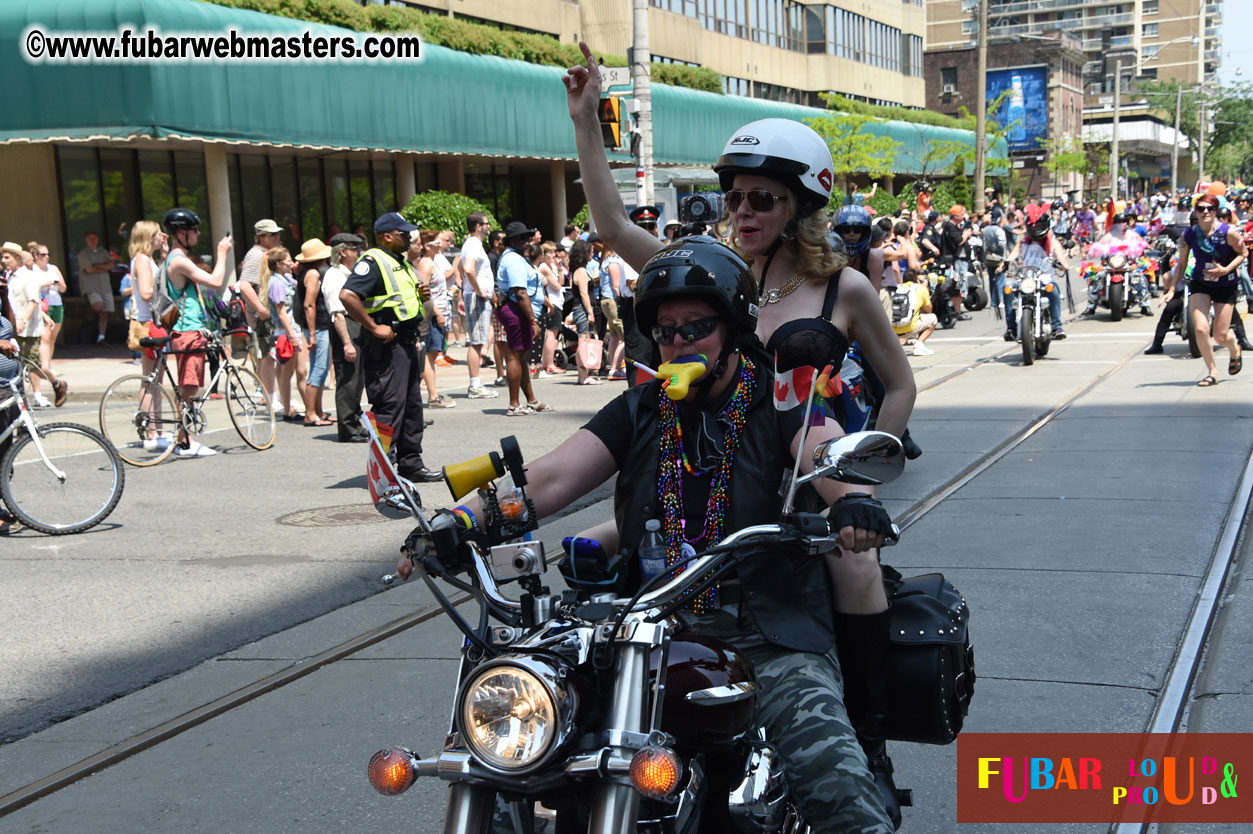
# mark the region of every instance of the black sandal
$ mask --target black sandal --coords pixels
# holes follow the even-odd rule
[[[1213,375],[1208,375],[1196,384],[1199,387],[1211,387],[1218,384],[1218,380]]]
[[[1228,370],[1228,374],[1232,376],[1239,374],[1242,369],[1242,354],[1229,360]]]

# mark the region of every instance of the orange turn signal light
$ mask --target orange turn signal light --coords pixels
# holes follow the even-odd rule
[[[390,748],[376,752],[368,764],[368,778],[375,790],[386,796],[396,796],[406,791],[417,779],[416,760],[413,754],[400,748]]]
[[[1006,295],[1010,295],[1014,292],[1014,288],[1010,287],[1011,286],[1007,286],[1004,288],[1004,292]]]
[[[1054,284],[1050,283],[1045,285],[1045,291],[1047,292],[1053,292],[1055,288]]]
[[[682,770],[682,764],[675,752],[665,747],[648,746],[638,751],[632,759],[630,767],[630,778],[633,785],[640,794],[648,798],[658,800],[669,796],[677,789]]]

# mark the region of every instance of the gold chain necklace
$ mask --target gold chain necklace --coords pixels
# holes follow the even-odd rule
[[[766,305],[777,303],[791,294],[803,283],[804,279],[802,275],[796,274],[781,288],[765,290],[759,298],[759,304]]]

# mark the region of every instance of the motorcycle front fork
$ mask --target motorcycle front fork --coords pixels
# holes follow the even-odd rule
[[[495,810],[495,792],[492,788],[462,783],[455,783],[450,786],[444,824],[444,834],[489,834]]]

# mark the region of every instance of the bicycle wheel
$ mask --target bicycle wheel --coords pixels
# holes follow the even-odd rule
[[[227,373],[227,383],[226,404],[229,416],[237,431],[246,444],[258,450],[267,449],[273,444],[276,432],[276,422],[271,402],[258,377],[246,368],[232,368]]]
[[[9,508],[25,526],[48,534],[59,535],[81,532],[97,524],[110,514],[120,499],[124,486],[124,466],[116,450],[101,434],[90,428],[72,423],[54,423],[40,426],[37,431],[47,463],[29,433],[23,432],[16,436],[0,465],[0,494]]]
[[[99,413],[100,426],[105,437],[115,448],[123,460],[135,466],[149,466],[161,462],[172,453],[179,424],[180,413],[170,393],[163,386],[151,384],[146,376],[134,375],[120,378],[110,385],[102,398]]]

